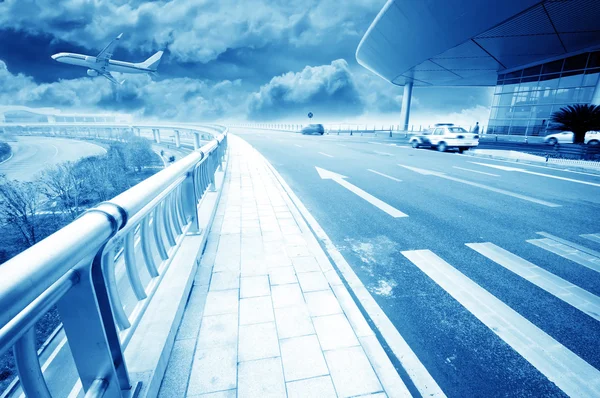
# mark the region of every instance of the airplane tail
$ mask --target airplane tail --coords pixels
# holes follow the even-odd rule
[[[143,62],[141,64],[142,67],[145,68],[152,70],[152,72],[156,72],[164,52],[163,51],[159,51],[153,55]]]

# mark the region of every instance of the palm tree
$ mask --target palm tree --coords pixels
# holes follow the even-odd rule
[[[576,104],[561,108],[559,111],[553,113],[551,118],[552,122],[556,124],[556,128],[562,131],[570,131],[574,133],[574,143],[583,144],[585,141],[585,136],[588,131],[595,131],[600,130],[600,105],[586,104]]]

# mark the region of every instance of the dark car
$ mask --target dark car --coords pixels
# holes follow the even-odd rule
[[[324,133],[324,126],[321,124],[310,124],[301,129],[301,133],[304,134],[316,134],[323,135]]]

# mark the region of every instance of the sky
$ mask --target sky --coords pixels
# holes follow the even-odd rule
[[[399,124],[403,88],[391,84],[360,66],[355,59],[355,51],[362,37],[386,0],[217,0],[128,1],[124,0],[0,0],[0,105],[22,105],[34,107],[51,107],[78,112],[117,112],[134,114],[136,118],[187,121],[217,121],[260,122],[269,121],[306,122],[309,110],[315,115],[314,121],[329,123],[350,123]],[[487,123],[493,88],[422,88],[414,87],[410,123],[428,125],[441,121],[462,124]],[[120,33],[124,34],[112,59],[139,63],[160,49],[165,51],[156,79],[146,75],[125,75],[123,85],[114,85],[104,78],[87,76],[85,68],[56,62],[49,56],[59,52],[73,52],[94,56]]]

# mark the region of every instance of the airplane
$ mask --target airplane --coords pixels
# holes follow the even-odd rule
[[[112,60],[114,50],[123,34],[121,33],[99,53],[96,57],[73,53],[67,53],[63,52],[52,55],[51,57],[58,62],[80,66],[87,67],[87,74],[93,77],[101,75],[110,81],[115,84],[122,84],[124,80],[119,82],[110,72],[131,73],[147,73],[156,77],[156,72],[164,51],[159,51],[150,57],[146,61],[139,63],[134,63]]]

